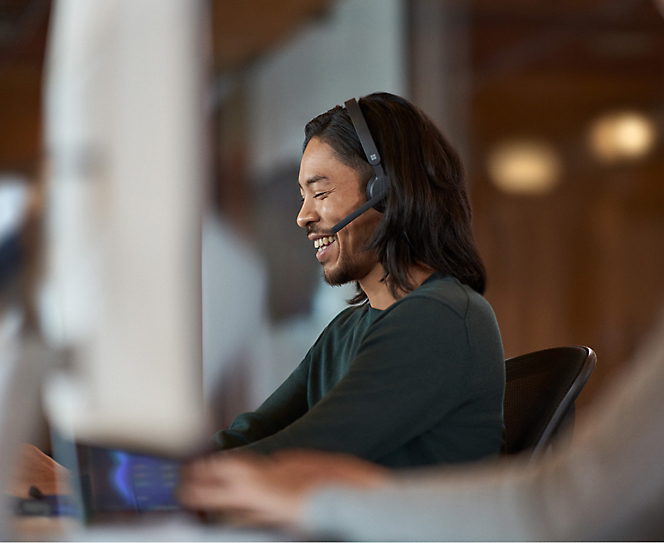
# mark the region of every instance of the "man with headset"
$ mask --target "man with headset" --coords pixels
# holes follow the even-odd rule
[[[299,179],[302,204],[296,223],[306,231],[327,282],[334,286],[355,281],[358,292],[351,304],[327,326],[295,371],[255,412],[239,415],[228,430],[217,432],[215,439],[221,448],[268,453],[287,448],[305,448],[348,453],[392,468],[472,461],[499,453],[503,430],[504,359],[500,335],[493,311],[482,295],[485,281],[484,269],[473,242],[471,216],[462,165],[456,153],[427,116],[409,102],[392,94],[376,93],[329,110],[307,123]]]

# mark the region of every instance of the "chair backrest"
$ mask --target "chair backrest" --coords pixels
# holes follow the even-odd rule
[[[591,348],[579,346],[567,346],[538,351],[511,358],[506,360],[506,385],[504,407],[505,435],[503,447],[503,454],[512,454],[529,450],[533,456],[538,455],[544,451],[561,428],[568,425],[568,421],[573,415],[575,401],[586,383],[596,364],[596,355]]]

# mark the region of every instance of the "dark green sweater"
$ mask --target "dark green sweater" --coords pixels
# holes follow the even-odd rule
[[[376,310],[367,305],[345,309],[327,326],[301,363],[280,387],[254,412],[238,416],[229,430],[218,432],[214,438],[224,449],[242,446],[248,450],[265,453],[287,448],[306,448],[349,453],[393,468],[468,461],[499,454],[503,433],[504,360],[501,338],[493,311],[483,297],[454,278],[434,274],[418,288],[385,310]]]

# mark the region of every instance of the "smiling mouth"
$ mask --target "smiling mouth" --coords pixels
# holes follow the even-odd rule
[[[327,236],[314,240],[314,247],[316,250],[316,258],[321,262],[326,261],[328,251],[330,247],[336,240],[336,236]]]
[[[325,237],[314,240],[314,247],[318,250],[316,251],[321,251],[335,241],[335,236],[328,236],[326,237]]]

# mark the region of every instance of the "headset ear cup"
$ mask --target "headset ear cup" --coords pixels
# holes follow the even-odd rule
[[[388,185],[387,177],[381,177],[379,178],[374,176],[368,181],[366,189],[367,202],[380,194],[384,194],[380,201],[373,205],[373,208],[382,213],[385,211],[385,203],[389,186]]]

